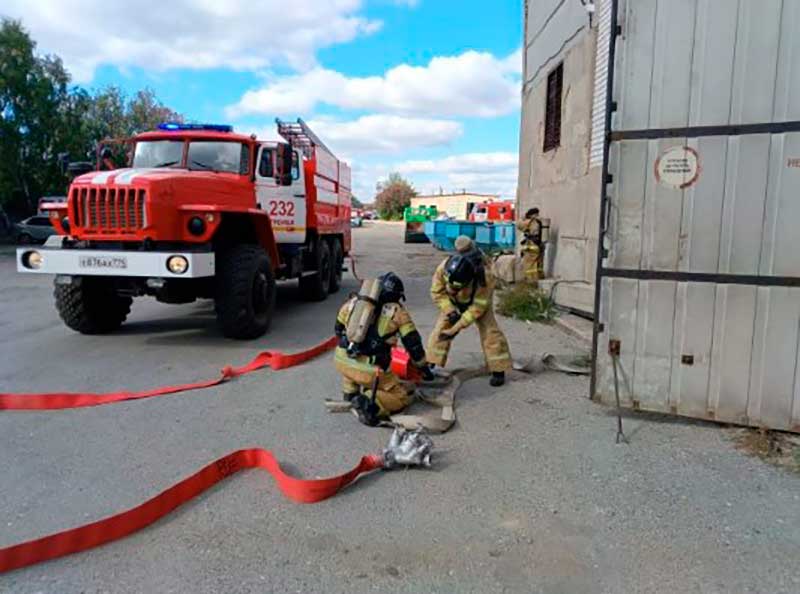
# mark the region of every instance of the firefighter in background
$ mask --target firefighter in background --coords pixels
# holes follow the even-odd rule
[[[400,303],[405,299],[403,282],[395,273],[389,272],[374,280],[364,281],[360,294],[351,296],[339,311],[334,331],[340,342],[335,351],[335,367],[342,376],[344,399],[352,403],[354,411],[362,423],[373,426],[411,404],[414,394],[390,371],[391,349],[399,339],[425,380],[433,380],[434,376],[427,362],[421,337],[409,313]]]
[[[542,263],[543,257],[542,222],[539,216],[539,208],[532,208],[527,211],[523,220],[517,223],[517,228],[524,234],[521,244],[522,260],[521,258],[523,273],[526,281],[535,284],[543,277],[543,268]]]
[[[440,313],[428,342],[428,361],[434,365],[445,366],[452,341],[460,332],[473,324],[477,326],[487,366],[492,373],[490,384],[495,387],[503,385],[505,381],[505,372],[511,369],[512,361],[507,340],[498,326],[493,309],[493,295],[495,283],[490,260],[465,236],[460,236],[456,241],[456,254],[446,259],[437,268],[432,279],[431,296]]]
[[[113,153],[109,147],[103,147],[100,152],[101,167],[99,168],[103,171],[108,171],[118,169],[113,159]]]

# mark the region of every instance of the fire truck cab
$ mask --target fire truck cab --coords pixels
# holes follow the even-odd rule
[[[266,332],[273,314],[277,280],[297,279],[305,299],[322,300],[340,289],[344,259],[350,249],[350,172],[299,118],[296,122],[275,121],[285,142],[261,142],[255,136],[235,135],[229,126],[168,123],[128,140],[129,168],[89,172],[74,179],[66,201],[42,204],[58,232],[41,248],[19,248],[16,263],[20,273],[55,274],[55,300],[60,316],[70,328],[88,335],[116,330],[128,316],[133,297],[150,295],[165,303],[187,303],[199,298],[213,298],[220,327],[226,336],[243,339],[254,338]]]

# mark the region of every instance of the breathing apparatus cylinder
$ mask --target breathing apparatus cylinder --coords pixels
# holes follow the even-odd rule
[[[358,355],[359,345],[366,339],[367,333],[376,316],[381,289],[380,281],[374,279],[365,279],[358,294],[357,299],[346,325],[346,335],[349,343],[347,348],[348,356],[353,357]]]

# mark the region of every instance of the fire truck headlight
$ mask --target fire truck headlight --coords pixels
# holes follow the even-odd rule
[[[188,260],[183,256],[172,256],[167,259],[167,268],[171,273],[179,275],[184,274],[188,270],[189,266]]]
[[[22,264],[27,268],[32,270],[36,270],[40,269],[43,263],[44,259],[41,253],[37,251],[34,250],[26,252],[22,255]]]

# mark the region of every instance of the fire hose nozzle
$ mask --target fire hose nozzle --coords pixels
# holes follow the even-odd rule
[[[388,444],[383,452],[384,468],[388,470],[403,466],[416,466],[431,467],[431,451],[433,447],[433,442],[430,437],[420,430],[408,431],[401,427],[396,427],[393,432]]]

